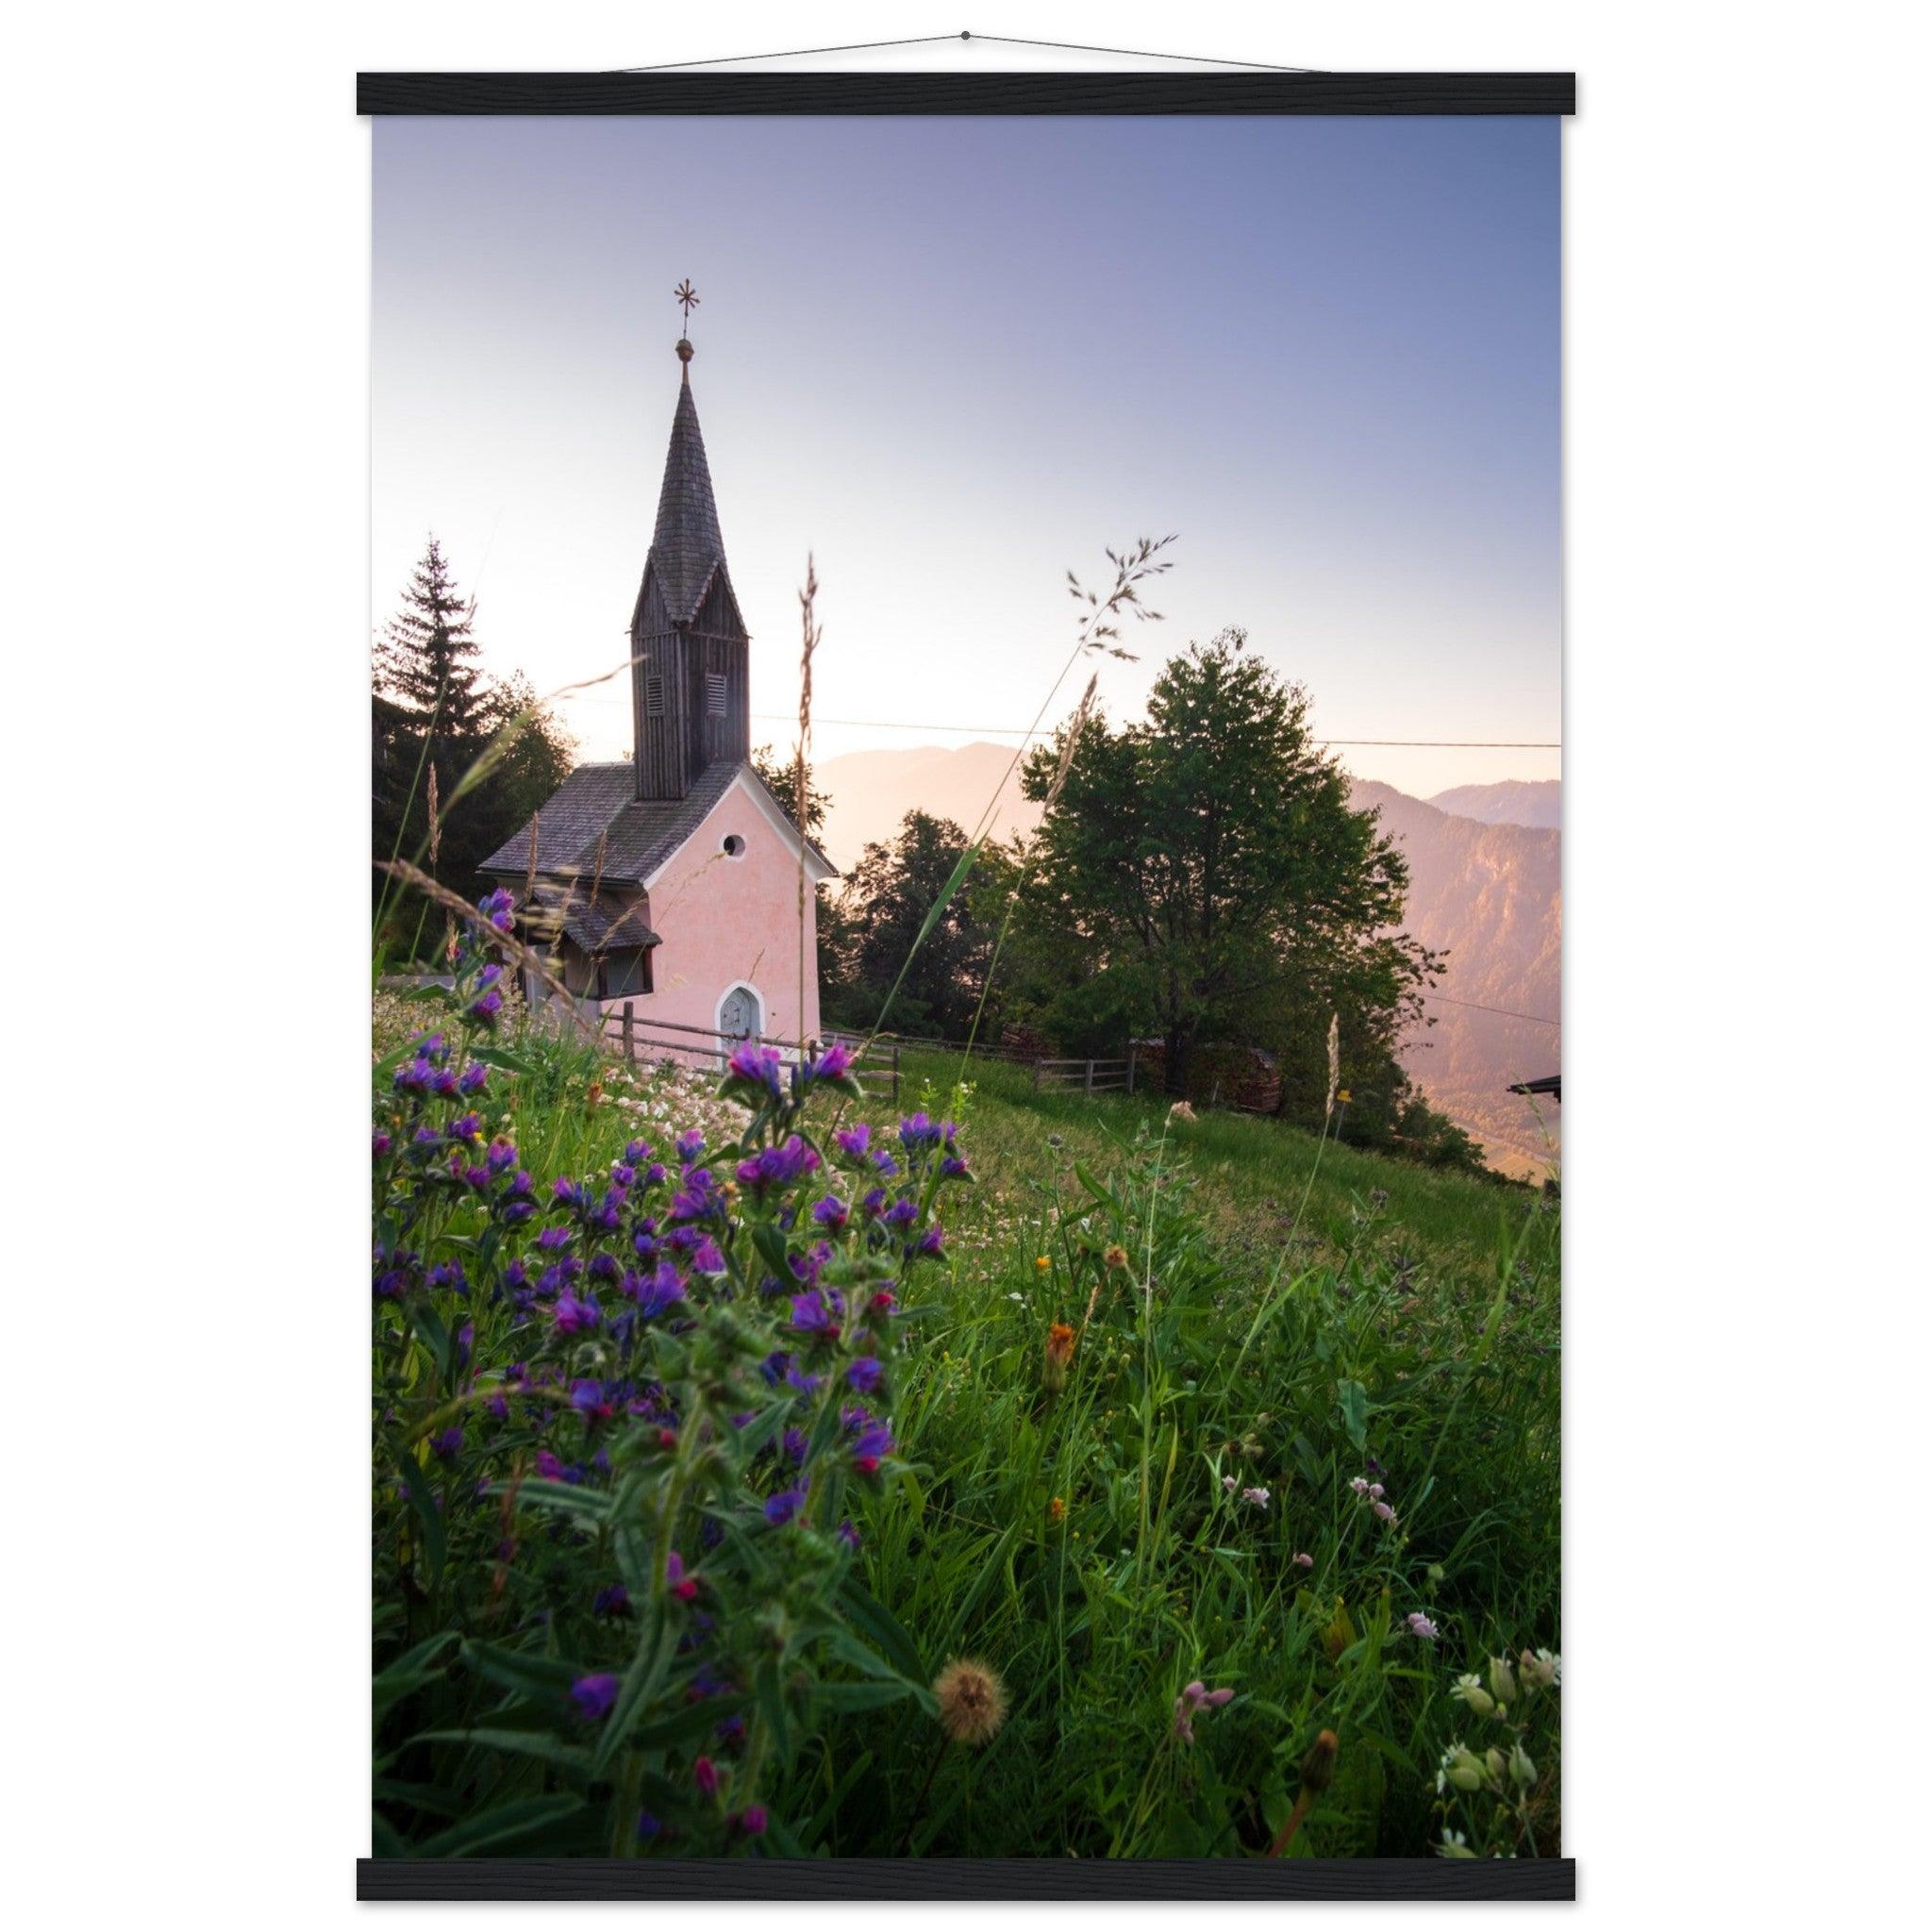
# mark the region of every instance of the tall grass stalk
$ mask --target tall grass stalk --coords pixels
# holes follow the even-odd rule
[[[1176,539],[1173,533],[1158,540],[1144,539],[1118,553],[1109,548],[1105,552],[1115,570],[1115,582],[1105,598],[1082,586],[1073,571],[1067,573],[1072,596],[1086,602],[1074,648],[1051,686],[987,803],[951,875],[925,917],[868,1034],[867,1046],[878,1038],[915,957],[974,867],[988,839],[999,801],[1066,677],[1084,654],[1098,651],[1130,661],[1134,656],[1120,646],[1120,620],[1129,610],[1138,622],[1160,622],[1163,614],[1147,608],[1141,601],[1140,586],[1172,567],[1158,554]]]

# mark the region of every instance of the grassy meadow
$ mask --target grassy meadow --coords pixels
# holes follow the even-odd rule
[[[1034,1095],[1023,1070],[908,1051],[899,1110],[842,1094],[803,1129],[825,1155],[757,1244],[791,1241],[834,1178],[834,1129],[895,1146],[900,1111],[954,1123],[972,1180],[917,1191],[945,1232],[896,1278],[891,1343],[848,1372],[891,1421],[890,1455],[841,1464],[829,1402],[788,1391],[741,1462],[712,1469],[698,1397],[708,1326],[658,1323],[658,1379],[572,1380],[622,1324],[572,1336],[555,1403],[522,1428],[541,1303],[480,1286],[497,1234],[461,1199],[418,1222],[470,1262],[460,1307],[415,1287],[376,1305],[376,1842],[378,1854],[558,1853],[983,1857],[1525,1856],[1558,1850],[1559,1240],[1554,1198],[1352,1151],[1274,1122],[1227,1114],[1172,1116],[1160,1096]],[[518,1166],[541,1177],[632,1172],[640,1135],[661,1150],[686,1127],[734,1157],[781,1135],[708,1076],[623,1066],[580,1044],[509,1033],[476,1050],[489,1071],[459,1141],[513,1142]],[[439,1016],[392,1001],[377,1014],[377,1119],[414,1031]],[[958,1723],[944,1667],[964,1657],[998,1679],[991,1726]],[[692,1549],[702,1515],[712,1578],[686,1608],[664,1591],[664,1549]],[[715,1321],[745,1326],[758,1297],[723,1287]],[[771,1472],[784,1424],[798,1425],[798,1482]]]

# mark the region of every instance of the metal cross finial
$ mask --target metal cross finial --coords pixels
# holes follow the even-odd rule
[[[700,298],[687,277],[673,293],[684,309],[684,326],[688,333],[689,316],[691,308],[699,305]]]

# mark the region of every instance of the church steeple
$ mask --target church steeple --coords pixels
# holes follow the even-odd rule
[[[682,799],[707,766],[722,758],[740,761],[749,757],[748,637],[730,584],[710,475],[690,380],[691,343],[682,337],[675,346],[683,374],[673,420],[657,516],[631,627],[637,790],[639,799]],[[697,298],[687,282],[676,293],[688,315]]]

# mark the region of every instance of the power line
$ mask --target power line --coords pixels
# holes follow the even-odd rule
[[[1538,1016],[1458,999],[1433,991],[1422,991],[1420,997],[1463,1008],[1554,1027],[1560,1028],[1560,1021],[1542,1016]]]
[[[845,718],[816,715],[813,724],[856,728],[873,728],[1032,739],[1052,738],[1053,730],[915,721]],[[1319,738],[1311,741],[1327,746],[1397,748],[1467,748],[1562,749],[1561,741],[1434,741],[1382,739]],[[629,710],[630,701],[611,698],[579,698],[573,701]],[[751,718],[765,722],[795,724],[795,713],[752,713]]]

